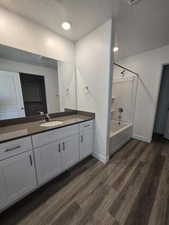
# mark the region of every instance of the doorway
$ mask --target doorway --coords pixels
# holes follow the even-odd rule
[[[19,73],[13,72],[4,71],[0,71],[0,120],[4,120],[8,119],[15,118],[25,117],[24,105],[23,101],[21,85],[20,80]]]
[[[154,134],[162,136],[168,139],[169,139],[169,65],[166,65],[163,67],[162,76],[160,88],[159,96],[157,108],[155,122],[153,134],[154,132]]]
[[[28,116],[39,115],[41,111],[42,112],[47,113],[46,94],[45,89],[45,85],[44,76],[34,75],[30,74],[20,73],[21,86],[22,88],[23,97],[25,112],[26,116]]]

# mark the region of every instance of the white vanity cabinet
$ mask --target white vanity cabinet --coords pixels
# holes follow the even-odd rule
[[[36,181],[34,164],[33,159],[33,153],[30,151],[2,161],[0,163],[0,169],[3,173],[5,183],[6,201],[7,205],[13,202],[22,197],[33,190],[36,186]]]
[[[93,120],[57,129],[55,129],[27,137],[17,139],[13,141],[10,141],[0,144],[0,212],[42,185],[71,167],[89,155],[93,153]]]
[[[13,141],[4,143],[0,145],[0,188],[0,209],[8,206],[32,191],[32,190],[36,188],[36,179],[34,161],[33,156],[33,152],[29,149],[32,149],[31,141],[31,137],[27,137],[29,138],[23,138]]]
[[[62,169],[63,171],[68,169],[72,166],[76,164],[76,163],[80,161],[79,150],[79,135],[77,134],[70,136],[63,139],[60,142],[61,155]]]
[[[93,153],[93,121],[87,121],[89,122],[85,122],[81,124],[80,125],[80,160],[84,159],[85,158]]]
[[[44,183],[50,180],[54,177],[68,169],[75,164],[80,161],[79,150],[79,125],[71,125],[73,126],[69,126],[62,128],[42,133],[32,136],[33,145],[35,154],[35,160],[36,164],[37,174],[38,185],[40,186]]]
[[[78,134],[76,134],[64,138],[59,140],[40,147],[34,150],[35,154],[35,158],[37,171],[37,175],[38,183],[40,186],[55,177],[62,172],[68,169],[72,166],[79,162],[79,138]]]
[[[60,152],[59,143],[57,142],[53,142],[46,145],[40,147],[34,150],[35,152],[35,157],[37,173],[38,182],[39,186],[48,181],[62,172],[61,163],[61,156]]]

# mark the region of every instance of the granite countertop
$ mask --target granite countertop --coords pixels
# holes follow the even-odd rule
[[[28,122],[26,123],[19,124],[2,127],[0,127],[0,143],[1,143],[19,138],[28,136],[44,132],[51,130],[60,128],[71,125],[76,124],[87,121],[92,120],[93,118],[89,116],[78,114],[74,114],[76,115],[71,115],[53,118],[51,121],[61,121],[64,123],[62,124],[57,126],[49,127],[44,127],[40,126],[41,124],[45,122],[45,121]]]

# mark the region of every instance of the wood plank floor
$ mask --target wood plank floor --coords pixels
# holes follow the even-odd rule
[[[93,158],[89,158],[61,176],[57,178],[1,214],[0,217],[0,225],[169,225],[169,142],[165,141],[157,140],[150,144],[146,144],[135,140],[132,140],[113,156],[107,165],[104,165]]]

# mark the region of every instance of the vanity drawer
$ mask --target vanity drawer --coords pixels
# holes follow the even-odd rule
[[[62,128],[59,129],[59,135],[58,133],[59,139],[60,139],[73,135],[79,133],[79,125],[78,124],[76,125],[69,126]]]
[[[32,136],[32,140],[33,146],[34,148],[45,145],[46,144],[53,142],[58,140],[58,130],[51,130],[53,131],[48,131],[35,135]]]
[[[50,131],[48,131],[35,135],[32,136],[33,144],[33,146],[34,148],[42,146],[46,144],[48,144],[52,142],[54,142],[60,139],[65,137],[70,136],[79,132],[79,126],[77,125],[71,125],[73,126],[69,126],[61,128],[60,128]]]
[[[24,138],[23,138],[7,142],[0,144],[0,160],[10,157],[23,152],[30,150],[32,150],[32,148],[31,137],[26,137]]]
[[[80,131],[81,131],[85,129],[93,128],[93,120],[85,122],[84,121],[81,125],[80,123]]]

